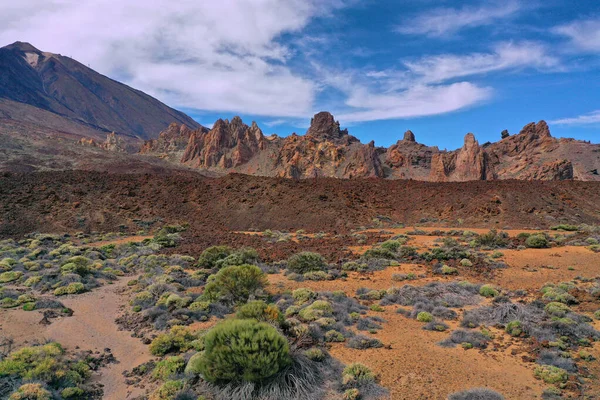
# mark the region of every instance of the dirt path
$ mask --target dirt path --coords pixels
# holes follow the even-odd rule
[[[101,287],[89,293],[62,298],[61,301],[68,307],[74,310],[74,316],[52,320],[52,324],[48,326],[39,325],[42,316],[37,312],[25,312],[19,309],[15,309],[0,313],[0,335],[13,337],[18,347],[34,341],[47,339],[57,341],[70,350],[74,350],[78,347],[83,350],[102,351],[109,347],[117,361],[100,370],[100,374],[93,379],[104,385],[104,400],[121,400],[133,398],[142,394],[142,390],[126,386],[123,372],[151,359],[147,346],[143,345],[139,339],[133,338],[129,332],[120,330],[114,321],[120,312],[120,306],[126,302],[121,292],[129,278],[123,278],[114,284]]]

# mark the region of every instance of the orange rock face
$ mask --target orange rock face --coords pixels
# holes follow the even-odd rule
[[[173,124],[156,139],[146,142],[140,152],[174,159],[186,165],[219,174],[232,172],[299,179],[321,177],[411,179],[437,182],[506,179],[541,180],[600,180],[600,146],[570,139],[557,139],[552,137],[547,124],[543,121],[526,125],[519,134],[505,136],[499,142],[480,145],[472,133],[466,134],[463,147],[453,151],[445,151],[418,143],[413,132],[404,132],[403,139],[388,148],[376,147],[374,142],[363,144],[340,125],[329,112],[320,112],[314,116],[305,135],[292,134],[284,139],[275,135],[266,138],[254,121],[249,127],[237,116],[232,121],[218,120],[211,130],[204,128],[192,131],[183,125]]]

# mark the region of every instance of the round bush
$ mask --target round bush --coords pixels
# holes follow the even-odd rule
[[[326,264],[321,255],[316,253],[308,252],[302,252],[291,256],[288,260],[288,270],[296,273],[303,274],[307,272],[323,270]]]
[[[420,322],[425,322],[425,323],[433,321],[433,315],[428,312],[422,311],[424,312],[419,312],[417,316],[417,320]]]
[[[545,312],[551,316],[559,317],[563,317],[572,310],[565,304],[558,302],[549,302],[545,307]]]
[[[522,325],[520,321],[515,320],[508,323],[505,328],[506,332],[510,335],[516,337],[516,336],[520,336],[523,332]]]
[[[532,235],[527,238],[525,242],[526,246],[530,248],[547,248],[549,243],[548,240],[544,235],[540,234],[535,234],[537,235]]]
[[[240,266],[231,266],[223,268],[216,274],[209,277],[207,285],[205,287],[204,298],[210,301],[216,301],[221,300],[230,303],[243,303],[247,302],[250,296],[255,296],[261,293],[263,288],[268,284],[267,277],[258,266],[245,264]]]
[[[345,386],[351,386],[358,387],[372,383],[374,383],[376,378],[374,373],[366,366],[360,363],[352,363],[345,367],[342,374],[342,381]]]
[[[254,319],[261,322],[275,323],[280,324],[283,320],[283,316],[277,306],[268,304],[263,301],[258,300],[256,301],[251,301],[241,307],[235,316],[239,319]]]
[[[37,383],[27,383],[18,388],[14,393],[10,395],[9,400],[51,400],[52,396],[50,392],[44,388],[41,384]]]
[[[234,381],[259,382],[274,375],[288,365],[291,361],[288,342],[277,330],[270,325],[252,320],[228,320],[217,325],[205,335],[205,352],[197,367],[205,379],[212,382],[229,382]]]
[[[493,286],[489,285],[484,285],[480,287],[479,293],[480,295],[486,297],[496,297],[499,293]]]

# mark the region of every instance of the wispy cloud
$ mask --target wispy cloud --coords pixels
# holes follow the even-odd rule
[[[419,59],[402,62],[404,68],[395,69],[360,71],[330,71],[323,67],[316,66],[323,78],[323,84],[337,89],[345,95],[344,107],[340,107],[339,119],[345,122],[355,122],[385,119],[423,117],[451,112],[474,106],[487,101],[493,96],[493,88],[467,81],[469,77],[489,73],[509,72],[518,69],[530,68],[554,71],[562,68],[558,59],[548,54],[547,49],[541,44],[533,42],[503,42],[494,46],[490,53],[475,53],[459,55],[451,54],[423,57]]]
[[[468,82],[461,82],[448,85],[431,86],[421,85],[415,86],[406,90],[389,93],[381,93],[359,86],[352,89],[347,100],[347,105],[355,110],[339,114],[339,119],[347,123],[386,119],[419,117],[446,113],[462,109],[484,101],[490,97],[492,92],[491,88],[481,87]]]
[[[600,124],[600,109],[586,114],[574,117],[554,120],[549,122],[552,124],[561,125],[583,125],[596,124]]]
[[[494,51],[490,53],[477,53],[462,55],[447,54],[436,56],[425,57],[418,60],[404,63],[413,74],[420,76],[422,81],[430,83],[441,82],[451,79],[476,75],[497,71],[524,68],[546,69],[559,68],[560,62],[556,57],[549,55],[545,46],[535,42],[522,42],[518,43],[507,42],[496,45]]]
[[[491,24],[498,20],[510,17],[521,11],[522,7],[518,2],[510,0],[506,2],[495,2],[477,7],[471,6],[466,6],[459,8],[438,8],[424,13],[413,18],[407,18],[399,25],[395,27],[395,31],[402,34],[421,35],[426,35],[432,37],[438,37],[455,33],[464,28],[472,28]]]
[[[576,21],[556,27],[553,31],[558,34],[568,37],[575,49],[588,52],[600,52],[600,18],[588,19]]]

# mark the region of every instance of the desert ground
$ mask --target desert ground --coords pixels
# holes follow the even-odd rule
[[[598,188],[584,183],[537,183],[517,200],[510,187],[521,183],[464,184],[470,192],[462,195],[451,185],[433,187],[414,182],[375,184],[368,198],[358,198],[340,182],[294,182],[235,176],[217,179],[164,176],[161,186],[147,176],[80,175],[66,172],[58,183],[54,174],[8,174],[1,178],[3,207],[0,244],[1,288],[0,336],[2,346],[0,397],[7,398],[32,376],[53,394],[68,398],[144,399],[242,399],[246,398],[403,399],[522,399],[597,398],[600,350],[600,232],[597,205],[589,200]],[[266,325],[286,341],[293,362],[257,385],[208,379],[200,357],[207,357],[209,336],[225,324],[239,322]],[[45,343],[60,343],[59,368],[73,372],[80,362],[89,366],[70,381],[40,372],[47,355],[32,356],[18,373],[11,364],[24,356],[19,351],[44,348]],[[263,198],[286,209],[286,215],[264,209]],[[361,375],[346,369],[358,362],[368,370]],[[207,196],[228,198],[229,204],[208,203]],[[421,192],[422,202],[409,202],[410,193]],[[343,209],[328,203],[344,196]],[[228,207],[229,216],[215,207]]]

